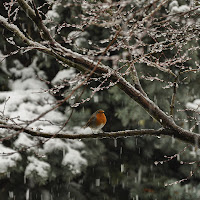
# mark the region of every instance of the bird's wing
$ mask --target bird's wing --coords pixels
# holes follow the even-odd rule
[[[93,114],[84,127],[85,128],[91,125],[91,122],[92,124],[95,120],[95,115]]]

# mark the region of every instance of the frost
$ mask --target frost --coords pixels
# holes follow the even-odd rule
[[[1,144],[0,145],[0,173],[5,173],[7,172],[9,168],[14,167],[16,166],[16,162],[21,160],[21,157],[19,153],[17,153],[10,148],[6,147]],[[11,155],[8,155],[9,154]]]
[[[87,165],[87,160],[82,157],[79,151],[73,149],[69,147],[68,150],[68,151],[64,157],[62,161],[62,165],[67,166],[65,165],[69,166],[69,167],[72,172],[72,173],[77,174],[75,173],[80,173],[82,165]]]
[[[44,179],[48,179],[48,174],[50,170],[50,165],[47,163],[43,161],[41,161],[33,156],[29,156],[31,157],[28,157],[29,163],[26,168],[25,171],[25,176],[28,177],[33,177],[36,172],[36,175]]]

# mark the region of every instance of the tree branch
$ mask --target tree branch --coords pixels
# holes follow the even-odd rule
[[[100,138],[115,138],[133,136],[143,136],[147,135],[156,136],[160,136],[164,135],[173,137],[187,143],[191,144],[195,146],[200,146],[200,135],[190,132],[191,131],[186,131],[180,128],[179,127],[179,131],[174,130],[165,128],[161,128],[157,130],[151,129],[131,130],[120,131],[114,132],[107,132],[96,134],[76,134],[58,133],[52,134],[54,133],[39,132],[41,131],[35,131],[32,129],[24,128],[16,125],[4,123],[5,124],[0,124],[0,128],[4,129],[8,129],[17,131],[24,132],[32,136],[42,137],[47,138],[54,138],[69,139],[73,139]]]
[[[42,31],[43,33],[43,38],[50,41],[51,44],[54,44],[55,42],[55,41],[52,37],[47,28],[43,23],[40,15],[39,14],[39,13],[34,3],[35,2],[32,2],[34,7],[34,11],[26,2],[27,1],[21,0],[17,0],[19,4],[24,11],[30,19],[34,22],[37,27],[38,27],[39,31]]]
[[[107,133],[95,135],[91,134],[85,135],[71,135],[59,134],[55,136],[57,137],[75,139],[87,138],[110,137],[116,137],[136,135],[161,135],[159,134],[174,136],[174,137],[188,142],[192,144],[199,144],[199,135],[196,134],[183,129],[175,124],[172,118],[159,108],[158,106],[139,90],[137,89],[124,78],[123,75],[107,66],[100,63],[100,61],[96,63],[82,55],[65,48],[55,41],[51,46],[47,47],[41,44],[42,43],[35,42],[29,39],[21,32],[17,26],[8,23],[7,19],[1,16],[0,17],[0,23],[6,28],[11,31],[19,37],[23,41],[28,44],[30,48],[38,50],[54,57],[71,67],[75,68],[79,70],[84,71],[94,72],[97,76],[101,76],[104,74],[109,74],[110,78],[113,82],[117,82],[118,87],[141,106],[154,118],[162,125],[164,129],[159,129],[159,131],[153,130],[128,131],[124,131]],[[23,131],[34,136],[49,137],[54,136],[48,134],[39,132],[35,132],[29,129],[25,129],[21,127],[10,125],[5,125],[1,124],[0,128],[12,129],[16,131]],[[34,11],[32,10],[28,4],[24,4],[28,10],[29,17],[35,17]],[[169,70],[159,66],[155,66],[155,67],[166,72],[170,73]],[[44,27],[37,26],[42,29],[45,28],[45,32],[49,30]],[[33,19],[34,23],[40,23],[38,22]],[[18,0],[18,2],[25,2],[22,0]],[[165,3],[168,1],[164,0],[163,3]],[[51,40],[51,38],[48,39]]]

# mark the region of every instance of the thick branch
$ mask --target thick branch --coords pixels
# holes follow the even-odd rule
[[[106,132],[98,134],[71,134],[63,133],[55,134],[42,132],[31,130],[33,129],[23,128],[19,126],[15,125],[8,124],[10,125],[4,124],[0,124],[0,128],[7,129],[24,132],[32,136],[42,137],[47,138],[55,138],[70,139],[74,139],[93,138],[114,138],[128,136],[134,136],[151,135],[160,136],[162,133],[162,129],[156,130],[151,129],[141,130],[131,130],[112,132]]]
[[[9,124],[3,123],[5,124],[0,124],[0,128],[5,129],[16,130],[14,131],[24,132],[32,136],[42,137],[47,138],[53,138],[72,139],[76,139],[97,138],[115,138],[131,136],[142,136],[146,135],[157,136],[161,136],[163,135],[170,136],[185,142],[196,146],[200,146],[200,135],[184,130],[180,128],[176,131],[177,130],[166,129],[162,128],[157,130],[151,129],[133,130],[129,130],[113,132],[106,132],[98,134],[71,134],[63,133],[55,134],[42,132],[38,131],[34,131],[33,129],[24,128],[16,125]]]

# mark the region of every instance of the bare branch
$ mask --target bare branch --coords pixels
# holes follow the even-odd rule
[[[50,41],[51,44],[54,44],[55,42],[55,41],[50,34],[48,29],[47,28],[43,23],[41,17],[38,12],[38,10],[37,10],[35,5],[33,1],[34,10],[25,2],[27,1],[21,0],[17,0],[19,4],[24,11],[33,22],[34,20],[34,22],[37,26],[40,32],[42,31],[43,33],[43,38]],[[35,9],[35,13],[34,11]]]
[[[173,84],[173,92],[171,100],[170,110],[170,114],[173,118],[174,114],[175,102],[176,99],[177,87],[178,75],[175,79],[174,83]]]
[[[32,130],[32,129],[25,128],[19,127],[21,126],[5,123],[0,123],[0,128],[4,129],[8,129],[17,131],[24,132],[32,136],[42,137],[47,138],[53,138],[72,139],[76,139],[97,138],[114,138],[132,136],[142,136],[146,135],[157,136],[165,135],[173,137],[179,139],[184,142],[191,144],[199,148],[200,144],[200,135],[179,128],[176,130],[169,129],[165,128],[157,129],[159,130],[149,129],[133,130],[129,130],[113,132],[106,132],[98,134],[76,134],[58,133],[54,133],[56,134],[41,132]]]

